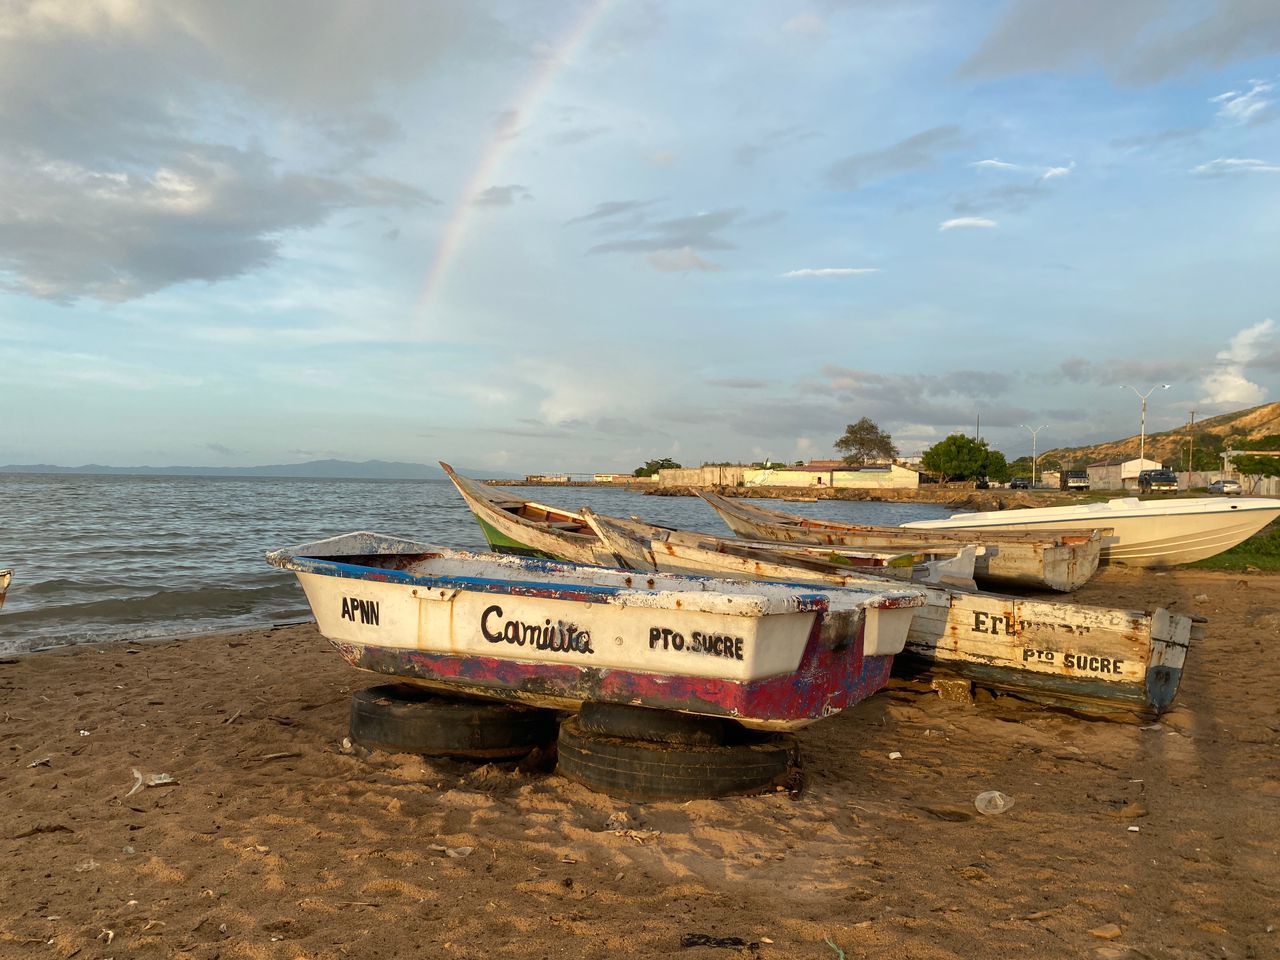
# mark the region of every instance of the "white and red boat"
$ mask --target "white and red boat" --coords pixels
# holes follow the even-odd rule
[[[524,557],[465,552],[363,531],[269,553],[268,562],[296,573],[316,616],[320,632],[356,667],[457,692],[546,707],[575,709],[586,701],[629,704],[732,719],[761,730],[794,729],[849,707],[880,689],[888,678],[894,654],[902,651],[914,612],[925,602],[921,591],[887,582],[855,588],[757,583],[594,568]]]

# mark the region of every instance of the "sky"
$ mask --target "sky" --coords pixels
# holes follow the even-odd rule
[[[1280,398],[1280,5],[1271,0],[820,0],[516,2],[399,0],[162,0],[13,0],[0,10],[0,463],[234,466],[328,458],[450,462],[507,471],[626,471],[660,456],[686,463],[827,458],[846,425],[869,416],[909,455],[974,426],[1010,459],[1050,448],[1136,435],[1145,391],[1149,433]]]

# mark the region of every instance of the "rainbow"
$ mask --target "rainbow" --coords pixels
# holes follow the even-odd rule
[[[416,318],[424,318],[461,247],[474,210],[474,198],[492,179],[499,165],[514,142],[518,125],[527,121],[559,75],[569,64],[603,16],[613,0],[592,0],[553,51],[540,62],[532,77],[522,90],[487,144],[457,198],[437,244],[415,312]]]

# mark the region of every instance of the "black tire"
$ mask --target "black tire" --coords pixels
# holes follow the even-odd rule
[[[798,760],[798,748],[794,737],[776,734],[753,743],[713,746],[676,745],[621,738],[583,731],[575,717],[561,723],[558,745],[558,771],[593,790],[622,799],[635,801],[686,800],[762,792],[787,781]]]
[[[736,723],[720,718],[678,713],[671,711],[631,705],[589,701],[583,704],[577,716],[577,728],[584,733],[663,743],[704,746],[717,746],[730,742],[734,732],[731,727],[742,728]]]
[[[436,756],[449,756],[476,759],[506,759],[522,757],[538,746],[549,744],[555,737],[556,718],[553,711],[512,704],[443,695],[410,685],[385,684],[352,693],[350,739],[364,748]]]

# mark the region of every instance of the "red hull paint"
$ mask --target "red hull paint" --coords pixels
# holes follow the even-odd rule
[[[888,680],[893,657],[863,657],[861,633],[854,643],[833,650],[820,640],[822,617],[817,618],[799,666],[794,673],[744,682],[613,669],[599,670],[564,664],[531,663],[477,656],[455,656],[389,647],[336,644],[345,659],[354,666],[383,674],[456,684],[484,691],[499,699],[525,700],[540,696],[562,700],[637,703],[650,707],[776,723],[815,720],[850,707],[879,691]]]

